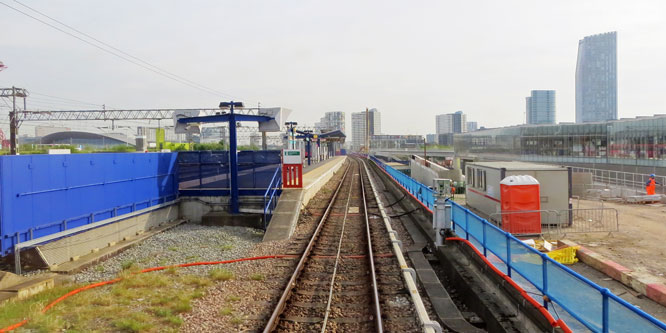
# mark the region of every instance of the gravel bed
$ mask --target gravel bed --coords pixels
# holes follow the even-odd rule
[[[268,259],[234,264],[224,266],[234,271],[234,279],[219,283],[207,290],[205,296],[192,302],[193,311],[181,314],[184,321],[181,331],[186,332],[234,332],[262,330],[294,269],[297,259]],[[247,256],[257,256],[277,254],[283,254],[293,250],[293,245],[305,242],[313,230],[320,217],[311,213],[321,213],[343,173],[339,171],[334,176],[316,195],[309,203],[299,216],[298,224],[291,240],[277,241],[256,244]],[[232,313],[221,314],[220,310],[230,308]],[[263,279],[255,279],[256,275],[261,275]],[[230,299],[236,295],[239,299]]]
[[[227,260],[246,257],[255,245],[260,242],[264,233],[255,229],[243,227],[228,227],[205,226],[194,224],[184,224],[155,235],[113,257],[74,275],[73,280],[77,282],[93,282],[107,280],[116,277],[123,267],[133,263],[142,268],[179,264],[191,262]],[[203,275],[216,266],[195,266],[181,269],[186,273]]]

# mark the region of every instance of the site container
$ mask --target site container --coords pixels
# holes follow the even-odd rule
[[[533,177],[540,183],[540,209],[560,212],[570,211],[560,218],[556,219],[549,219],[550,214],[541,214],[542,224],[551,223],[564,223],[569,224],[571,220],[570,212],[571,206],[571,168],[560,166],[519,162],[475,162],[467,164],[465,169],[466,181],[466,200],[469,207],[495,223],[501,223],[502,215],[501,203],[500,182],[509,175],[528,175]]]

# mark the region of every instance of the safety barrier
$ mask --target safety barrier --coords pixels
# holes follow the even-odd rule
[[[653,317],[572,270],[524,243],[512,235],[504,231],[451,200],[447,200],[452,206],[452,216],[454,232],[474,244],[486,257],[490,256],[498,258],[505,267],[508,276],[513,278],[512,273],[518,274],[588,329],[594,332],[664,332],[666,325]]]
[[[603,288],[588,279],[524,243],[520,240],[451,200],[447,200],[452,206],[452,216],[454,232],[469,241],[492,262],[503,265],[507,275],[515,280],[517,276],[512,276],[514,272],[555,303],[586,328],[594,332],[664,332],[666,328],[665,324]],[[420,184],[411,178],[391,168],[375,158],[370,156],[375,163],[406,189],[426,185]],[[423,201],[419,200],[424,205],[432,205],[432,201]]]
[[[0,156],[0,257],[13,253],[16,244],[39,238],[133,212],[174,200],[178,197],[176,153],[110,153],[106,154],[40,155]]]
[[[572,233],[615,232],[619,231],[619,215],[617,210],[613,208],[605,208],[580,208],[561,210],[509,211],[494,213],[489,216],[489,220],[501,229],[514,235],[530,235],[539,234],[553,238],[560,238],[567,234]],[[540,220],[541,228],[540,232],[535,233],[532,228],[521,229],[511,225],[507,225],[506,221],[513,218],[526,219],[532,218]]]
[[[263,229],[266,230],[269,222],[272,217],[272,213],[277,205],[279,195],[281,194],[282,178],[280,172],[280,167],[278,166],[275,171],[272,178],[270,183],[267,188],[264,194],[263,223],[264,225]]]
[[[398,183],[403,187],[427,208],[432,211],[434,207],[435,191],[428,187],[420,183],[403,173],[387,165],[373,156],[368,157],[381,168]]]

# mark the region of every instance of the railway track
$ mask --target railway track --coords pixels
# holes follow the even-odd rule
[[[297,265],[269,319],[263,332],[381,332],[385,331],[418,332],[422,330],[402,278],[402,270],[392,252],[393,245],[385,228],[362,161],[353,157],[300,258]]]

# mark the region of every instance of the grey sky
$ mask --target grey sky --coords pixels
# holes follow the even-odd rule
[[[291,120],[312,124],[325,112],[338,110],[350,113],[376,106],[382,113],[382,131],[391,134],[419,134],[434,133],[434,115],[464,109],[469,119],[488,127],[518,124],[524,121],[525,99],[531,89],[553,89],[557,91],[557,121],[574,121],[574,75],[578,40],[587,35],[618,30],[619,117],[663,113],[663,92],[666,73],[666,1],[326,1],[25,1],[26,4],[132,54],[172,72],[228,94],[251,105],[291,107]],[[0,73],[0,87],[15,85],[46,94],[126,108],[183,107],[214,107],[222,99],[176,83],[102,52],[0,5],[0,59],[10,68]],[[22,8],[12,0],[0,0],[12,6]]]

